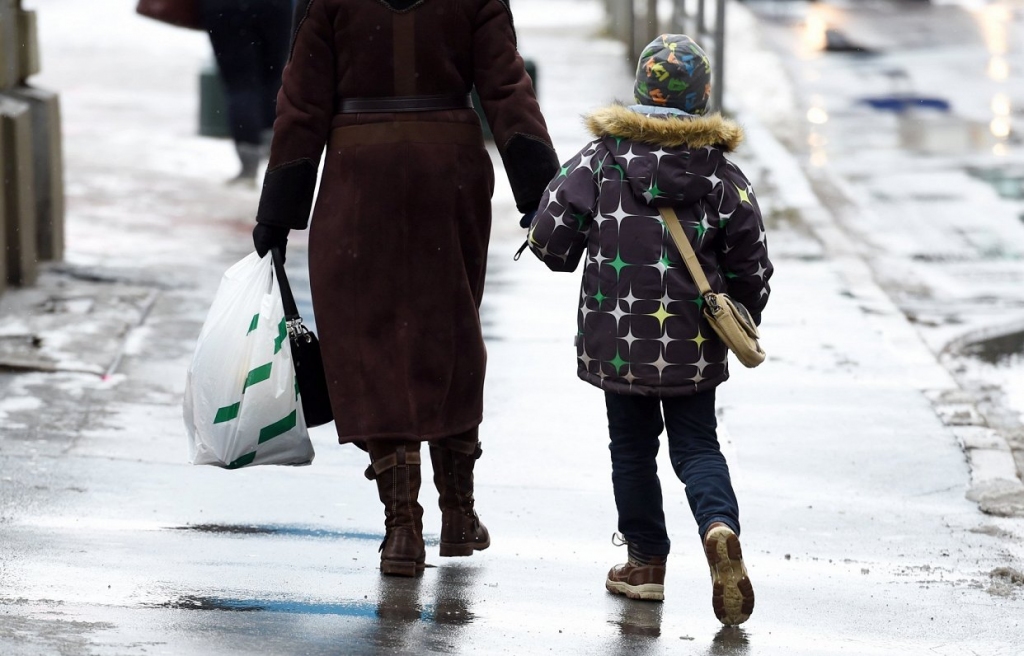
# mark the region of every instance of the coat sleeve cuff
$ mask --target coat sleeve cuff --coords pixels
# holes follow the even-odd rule
[[[310,159],[302,159],[272,168],[265,176],[256,220],[259,223],[291,229],[307,229],[317,181],[317,166]]]
[[[548,143],[530,135],[516,134],[506,144],[502,152],[502,158],[512,189],[518,210],[524,214],[537,210],[540,200],[548,185],[559,169],[559,162],[555,150]]]

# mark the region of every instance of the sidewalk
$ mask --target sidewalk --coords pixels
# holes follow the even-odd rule
[[[0,371],[0,652],[7,654],[605,654],[1017,654],[1024,643],[1021,520],[989,518],[964,497],[970,478],[960,445],[922,390],[954,390],[956,385],[870,275],[854,245],[827,238],[838,229],[796,164],[752,112],[740,111],[750,138],[736,161],[752,179],[767,220],[776,274],[763,328],[770,361],[752,372],[737,366],[719,394],[721,433],[741,504],[745,551],[758,599],[754,617],[739,630],[721,630],[710,608],[708,576],[681,483],[662,478],[673,549],[664,605],[632,603],[604,593],[603,576],[625,553],[609,544],[615,522],[601,393],[575,378],[573,343],[579,276],[548,273],[539,262],[510,260],[521,239],[510,192],[498,168],[493,243],[483,318],[490,353],[477,498],[494,546],[469,560],[436,558],[439,515],[427,482],[423,494],[430,569],[417,581],[382,579],[376,569],[383,522],[375,491],[362,477],[366,454],[336,445],[329,426],[313,431],[318,457],[309,469],[261,468],[231,472],[188,466],[179,403],[194,341],[223,270],[247,253],[257,192],[223,188],[234,167],[230,144],[194,137],[196,72],[207,53],[202,37],[137,19],[122,0],[38,0],[47,74],[37,83],[62,91],[65,117],[69,206],[68,263],[46,272],[38,289],[7,294],[0,302],[0,342],[40,371]],[[601,3],[588,0],[516,0],[521,51],[538,62],[542,104],[563,159],[588,140],[578,115],[631,92],[631,74],[619,45],[599,37]],[[289,268],[302,264],[302,238],[295,238]],[[100,42],[83,24],[109,32]]]

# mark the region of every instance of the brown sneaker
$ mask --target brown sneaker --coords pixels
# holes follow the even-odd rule
[[[752,613],[755,601],[753,589],[743,562],[741,546],[738,537],[730,528],[720,524],[711,528],[704,537],[705,552],[710,569],[713,585],[712,603],[716,616],[724,625],[731,626],[740,624],[746,621]]]

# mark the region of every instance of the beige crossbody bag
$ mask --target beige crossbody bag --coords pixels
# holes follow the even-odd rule
[[[703,311],[712,328],[743,365],[749,368],[755,367],[764,361],[766,354],[759,342],[759,331],[747,309],[740,303],[731,299],[727,294],[713,292],[693,249],[686,236],[673,209],[663,207],[659,210],[679,251],[705,302]]]

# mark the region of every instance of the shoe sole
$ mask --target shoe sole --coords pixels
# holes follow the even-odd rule
[[[441,557],[465,557],[472,556],[474,552],[486,549],[490,546],[489,536],[486,541],[481,543],[449,543],[441,542],[439,550]]]
[[[651,583],[650,584],[632,585],[624,582],[608,580],[606,582],[606,589],[613,594],[622,595],[634,600],[655,601],[664,601],[664,585]]]
[[[724,625],[733,626],[745,622],[753,612],[755,601],[754,592],[742,558],[742,550],[738,537],[728,528],[718,527],[709,531],[705,541],[705,552],[711,573],[713,585],[712,603],[716,616]]]
[[[410,561],[382,560],[380,567],[382,574],[391,576],[414,577],[425,569],[425,562]]]

